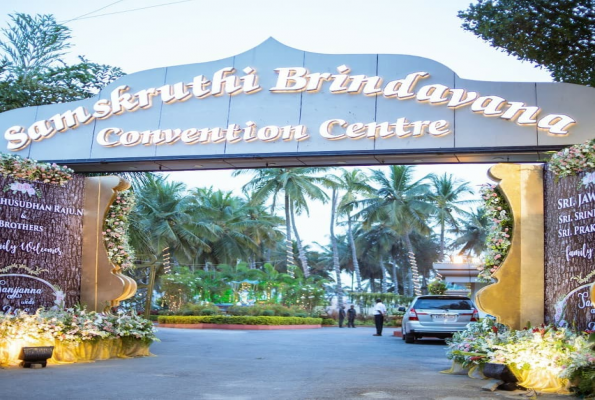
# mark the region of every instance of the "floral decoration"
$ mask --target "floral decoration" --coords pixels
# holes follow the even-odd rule
[[[17,155],[0,154],[0,174],[18,180],[22,180],[45,183],[54,184],[62,186],[72,179],[73,170],[65,166],[60,166],[54,163],[44,163],[31,159],[23,158]]]
[[[554,173],[558,178],[568,176],[576,175],[582,172],[591,171],[595,170],[595,139],[592,139],[584,143],[575,145],[564,149],[558,152],[553,154],[548,163],[550,171]]]
[[[480,190],[486,211],[486,215],[490,218],[491,224],[491,228],[486,238],[487,249],[484,254],[483,264],[478,267],[479,273],[477,278],[478,282],[492,282],[492,274],[498,270],[507,254],[511,245],[511,241],[513,222],[512,215],[508,203],[501,193],[496,185],[486,184]]]
[[[595,362],[594,335],[587,332],[576,333],[567,328],[547,325],[519,330],[508,330],[505,326],[486,318],[477,323],[471,323],[466,331],[456,333],[448,341],[447,357],[467,368],[488,363],[506,364],[520,380],[519,384],[524,387],[545,391],[563,392],[570,388],[583,394],[595,394],[594,380],[595,376]]]
[[[110,259],[114,264],[119,266],[123,269],[128,269],[133,267],[133,262],[135,257],[134,250],[129,243],[128,229],[129,225],[129,215],[135,203],[135,198],[133,192],[129,190],[122,192],[118,192],[117,195],[106,216],[103,233],[102,232],[106,249]]]
[[[115,313],[99,313],[78,308],[62,310],[48,310],[40,309],[34,314],[28,314],[24,312],[20,312],[13,314],[0,314],[0,341],[23,339],[28,340],[54,340],[62,342],[78,342],[98,339],[121,338],[132,338],[149,342],[157,340],[152,322],[143,318],[132,312],[119,311]]]
[[[490,318],[484,318],[476,323],[470,323],[466,330],[454,333],[451,339],[447,339],[448,349],[446,354],[448,359],[451,359],[462,365],[465,369],[475,365],[482,365],[489,361],[488,353],[493,350],[494,346],[500,343],[507,342],[510,334],[508,328],[504,325],[498,323],[494,320]]]
[[[27,194],[30,196],[37,196],[39,199],[42,196],[41,191],[37,188],[28,183],[22,183],[17,181],[7,185],[6,184],[3,190],[4,192],[11,191],[14,195],[17,192]]]

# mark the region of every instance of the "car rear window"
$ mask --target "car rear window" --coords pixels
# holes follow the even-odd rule
[[[474,308],[470,300],[460,299],[430,299],[418,299],[414,306],[415,309],[430,309],[453,310],[470,310]]]

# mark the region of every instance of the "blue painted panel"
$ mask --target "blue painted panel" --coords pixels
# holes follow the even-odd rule
[[[92,159],[126,158],[131,157],[149,157],[154,156],[156,150],[154,145],[149,146],[139,145],[129,147],[125,146],[107,147],[100,146],[97,142],[97,136],[102,129],[109,128],[117,128],[121,129],[125,132],[130,131],[156,130],[159,124],[161,109],[161,102],[159,97],[155,97],[154,102],[152,107],[147,109],[141,109],[131,112],[125,111],[120,115],[115,115],[105,119],[97,119],[95,125],[95,138],[92,143],[91,154]],[[131,88],[126,92],[134,94],[142,90],[161,87],[164,83],[166,70],[165,68],[159,68],[124,76],[101,91],[99,99],[110,99],[113,91],[120,85],[126,85]]]
[[[29,157],[36,159],[46,159],[48,155],[59,154],[62,159],[88,159],[91,154],[91,149],[90,144],[93,142],[95,121],[93,120],[87,124],[81,124],[77,128],[55,133],[51,138],[32,143]],[[34,121],[47,120],[54,116],[79,107],[83,107],[91,112],[96,99],[88,99],[69,103],[55,104],[39,107]],[[75,145],[78,143],[82,145]]]
[[[90,113],[98,100],[110,99],[114,88],[128,84],[131,95],[150,88],[158,89],[165,84],[190,83],[195,76],[203,75],[211,81],[215,72],[226,67],[234,67],[238,76],[244,76],[244,67],[255,68],[262,90],[252,94],[241,93],[231,96],[196,98],[165,104],[158,95],[150,108],[114,115],[34,143],[17,153],[48,161],[100,163],[104,161],[117,162],[139,158],[156,161],[184,159],[177,165],[196,165],[192,160],[207,159],[217,160],[217,167],[231,165],[243,167],[273,162],[280,166],[288,156],[287,164],[296,165],[296,154],[304,160],[327,155],[358,155],[368,160],[376,154],[379,160],[409,160],[401,154],[419,154],[423,152],[441,152],[449,161],[464,148],[469,153],[483,148],[500,149],[537,154],[539,146],[562,146],[582,142],[593,137],[595,88],[566,84],[505,83],[461,80],[446,66],[424,58],[399,55],[330,55],[310,53],[285,46],[271,38],[253,49],[232,58],[206,63],[155,69],[125,76],[110,85],[94,98],[80,102],[27,108],[0,114],[0,131],[4,132],[13,125],[28,127],[35,122],[83,105]],[[443,104],[433,105],[414,99],[400,99],[349,93],[334,94],[329,91],[332,82],[323,82],[318,92],[274,93],[269,90],[276,85],[279,77],[275,68],[301,67],[312,73],[339,74],[337,67],[349,67],[349,76],[382,77],[381,90],[391,81],[405,78],[414,72],[428,72],[429,76],[418,81],[413,91],[416,95],[424,86],[438,84],[448,88],[479,92],[483,96],[499,96],[510,102],[522,102],[529,106],[543,107],[539,118],[552,114],[566,114],[578,121],[567,136],[554,136],[537,129],[535,125],[520,126],[513,122],[472,112],[470,104],[454,110]],[[231,122],[243,129],[247,121],[253,121],[257,127],[270,126],[305,125],[310,137],[300,142],[264,141],[189,145],[179,142],[169,145],[146,145],[105,147],[97,143],[97,136],[101,130],[111,127],[129,131],[152,131],[169,129],[206,128],[226,129]],[[445,120],[451,133],[441,136],[372,138],[328,140],[320,135],[320,126],[325,121],[339,119],[349,123],[395,122],[400,118],[406,118],[408,122]],[[0,146],[6,150],[7,140],[0,134]],[[342,134],[346,128],[335,127],[334,134]]]
[[[0,114],[0,125],[2,133],[0,136],[0,152],[13,154],[17,154],[22,157],[29,157],[31,146],[29,146],[17,152],[7,150],[8,141],[4,138],[4,133],[8,129],[14,126],[20,126],[27,130],[31,124],[33,124],[36,120],[36,116],[38,111],[38,107],[27,107],[25,108],[15,109]],[[40,158],[45,160],[47,156],[51,157],[49,153],[44,157]]]
[[[402,99],[392,97],[378,96],[377,122],[387,121],[392,123],[401,118],[405,118],[409,122],[446,120],[452,133],[440,137],[430,136],[427,132],[420,136],[399,137],[395,136],[384,139],[377,138],[375,150],[389,150],[410,151],[416,149],[437,148],[449,148],[454,146],[455,138],[454,112],[443,105],[434,105],[427,102],[419,102],[416,98]],[[415,93],[426,85],[440,84],[448,87],[453,88],[455,73],[443,65],[433,61],[418,57],[397,55],[379,55],[379,63],[378,74],[383,77],[385,86],[393,81],[404,79],[410,74],[418,72],[426,72],[430,75],[420,79],[411,90]],[[406,129],[412,132],[412,127]]]
[[[300,124],[300,104],[302,96],[300,93],[273,93],[269,89],[275,86],[277,79],[276,68],[283,67],[303,67],[304,52],[287,47],[274,40],[268,40],[261,45],[249,51],[235,57],[234,65],[239,75],[244,75],[243,71],[247,66],[256,69],[259,79],[259,84],[262,89],[254,94],[239,94],[231,97],[229,123],[234,123],[244,127],[247,121],[253,121],[258,129],[268,126],[274,126],[281,127],[291,125],[295,126]],[[296,153],[299,144],[295,141],[284,141],[280,138],[274,141],[266,142],[259,140],[249,142],[227,143],[225,153],[230,154],[257,153]]]
[[[187,100],[182,102],[178,101],[170,104],[161,104],[161,116],[158,129],[181,129],[226,128],[227,124],[229,108],[229,97],[224,95],[219,97],[209,96],[202,98],[197,98],[193,95]],[[233,57],[208,63],[171,67],[167,68],[166,83],[172,85],[179,82],[190,83],[195,77],[202,75],[210,81],[215,72],[224,68],[233,66]],[[199,155],[223,154],[225,149],[225,143],[186,144],[180,140],[173,144],[158,145],[156,149],[156,156],[189,155]]]
[[[492,147],[515,146],[537,146],[537,132],[536,125],[528,126],[519,126],[514,122],[503,119],[497,116],[487,117],[479,113],[475,113],[471,110],[471,106],[463,106],[455,110],[456,116],[457,139],[456,147]],[[469,92],[473,91],[478,92],[480,96],[498,96],[508,101],[521,102],[531,106],[536,106],[537,102],[534,84],[528,83],[521,84],[506,82],[484,82],[464,80],[457,77],[456,82],[456,87],[465,89]]]
[[[537,105],[543,108],[542,115],[546,115],[550,113],[561,113],[569,115],[577,121],[570,129],[570,133],[565,140],[581,137],[585,138],[580,142],[595,138],[595,88],[571,84],[545,83],[536,83],[537,99]],[[538,138],[538,145],[555,145],[560,142],[561,137],[551,135],[539,129]]]
[[[376,99],[359,94],[344,93],[340,94],[332,94],[329,90],[331,82],[323,82],[319,92],[309,93],[303,93],[301,123],[309,127],[311,135],[310,139],[299,143],[299,153],[304,154],[308,152],[330,150],[337,151],[374,150],[374,140],[365,138],[357,139],[348,138],[333,140],[329,140],[322,137],[319,132],[320,127],[323,122],[333,119],[340,119],[345,121],[349,124],[358,122],[367,123],[375,120]],[[326,55],[314,53],[306,53],[304,66],[312,73],[322,73],[339,74],[337,68],[344,65],[350,69],[349,75],[358,75],[375,76],[377,67],[377,55]],[[337,126],[333,131],[337,135],[342,135],[345,129]]]

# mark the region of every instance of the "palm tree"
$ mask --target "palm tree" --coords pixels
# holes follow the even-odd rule
[[[354,169],[350,171],[346,170],[342,170],[342,174],[339,179],[340,186],[345,192],[341,198],[338,208],[340,214],[346,216],[347,220],[347,234],[352,255],[354,272],[356,277],[356,291],[362,291],[361,275],[353,233],[353,220],[352,213],[357,205],[358,195],[363,194],[370,194],[372,189],[367,182],[369,178],[362,170]]]
[[[325,171],[325,168],[308,167],[298,168],[284,168],[274,169],[268,168],[256,170],[253,179],[244,186],[243,190],[247,193],[251,193],[251,204],[261,204],[272,198],[272,210],[274,210],[277,195],[283,192],[286,228],[286,238],[287,260],[288,265],[294,265],[292,245],[292,225],[296,234],[297,229],[292,221],[294,215],[304,212],[308,213],[307,199],[325,202],[329,197],[318,185],[325,182],[326,178],[313,175]],[[296,235],[300,259],[305,277],[309,277],[309,269],[306,256],[299,235]],[[244,171],[234,171],[234,176]]]
[[[135,189],[136,197],[136,206],[130,216],[131,226],[130,231],[131,245],[141,254],[161,254],[164,248],[170,248],[173,258],[183,262],[189,262],[193,259],[197,249],[201,251],[211,251],[210,247],[205,239],[214,237],[215,233],[210,226],[194,219],[188,211],[190,198],[185,195],[186,188],[183,183],[167,181],[167,177],[148,174],[145,180],[139,183]]]
[[[341,309],[343,306],[343,296],[344,296],[341,279],[341,271],[339,262],[339,258],[337,240],[334,230],[335,226],[336,208],[337,210],[338,198],[339,196],[337,187],[338,185],[333,182],[333,184],[331,187],[332,192],[331,201],[331,212],[330,231],[330,235],[332,251],[332,263],[333,267],[336,277],[336,291],[338,303],[338,307]]]
[[[486,239],[489,227],[489,219],[483,207],[480,207],[467,213],[467,218],[463,222],[463,229],[456,232],[460,234],[452,243],[450,247],[454,249],[460,248],[459,254],[472,254],[479,256],[486,248]]]
[[[407,248],[412,272],[415,291],[415,295],[421,295],[421,288],[414,250],[409,236],[415,232],[425,235],[429,235],[431,231],[427,222],[435,210],[432,204],[428,201],[429,187],[424,183],[425,177],[417,181],[413,180],[413,166],[389,166],[388,177],[380,170],[373,170],[371,177],[374,182],[379,185],[376,197],[359,201],[364,208],[358,215],[363,219],[365,228],[370,228],[374,222],[383,221],[397,232],[403,239]]]
[[[249,233],[261,233],[260,229],[265,222],[247,218],[248,211],[255,211],[248,206],[246,201],[227,192],[210,188],[198,188],[191,191],[192,199],[189,204],[189,212],[193,215],[194,219],[209,226],[215,235],[206,241],[211,251],[200,251],[196,253],[197,261],[200,257],[200,262],[208,262],[216,265],[221,264],[235,264],[240,260],[248,260],[259,250],[258,243],[251,237]],[[274,225],[266,223],[267,228],[274,232]]]
[[[356,243],[360,252],[360,258],[364,264],[370,265],[380,270],[380,276],[382,285],[380,290],[385,294],[388,290],[387,277],[390,276],[385,264],[395,264],[395,257],[399,250],[402,240],[401,236],[390,226],[384,223],[377,223],[368,229],[357,231]],[[395,293],[398,293],[398,283],[396,278],[393,274],[392,278],[395,289]]]
[[[256,204],[248,197],[242,211],[246,217],[246,227],[245,234],[253,240],[258,247],[258,251],[251,255],[249,260],[251,268],[255,268],[256,262],[270,262],[271,250],[275,248],[276,244],[283,238],[283,234],[279,229],[283,222],[282,219],[268,212],[266,208],[261,204]]]
[[[434,204],[436,208],[436,214],[434,215],[440,228],[440,260],[444,259],[445,241],[445,233],[446,227],[456,228],[459,226],[455,215],[466,215],[466,211],[460,208],[460,206],[476,203],[476,200],[461,200],[460,198],[465,194],[473,194],[473,190],[469,187],[469,183],[457,179],[451,174],[445,173],[439,176],[432,174],[429,177],[431,184],[431,192],[429,198]]]

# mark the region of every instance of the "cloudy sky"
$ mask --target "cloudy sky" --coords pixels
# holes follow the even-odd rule
[[[291,47],[314,52],[336,54],[379,53],[416,55],[432,59],[445,64],[463,78],[490,81],[551,81],[548,73],[494,49],[470,33],[463,31],[456,13],[469,5],[470,0],[341,0],[303,0],[296,2],[273,0],[238,1],[170,0],[100,0],[93,1],[67,0],[21,0],[0,2],[1,27],[6,27],[11,13],[52,14],[72,30],[73,44],[70,59],[74,61],[76,55],[84,55],[92,61],[118,66],[128,73],[159,67],[205,62],[232,56],[254,47],[271,36]],[[171,176],[192,185],[214,186],[227,190],[238,189],[246,180],[231,179],[228,171],[175,173]],[[307,241],[326,241],[326,230],[319,227],[328,225],[328,208],[323,206],[314,206],[311,215],[316,224],[302,218],[297,223]],[[461,165],[444,167],[428,166],[420,167],[420,175],[435,170],[451,172],[476,185],[487,181],[486,166]]]

